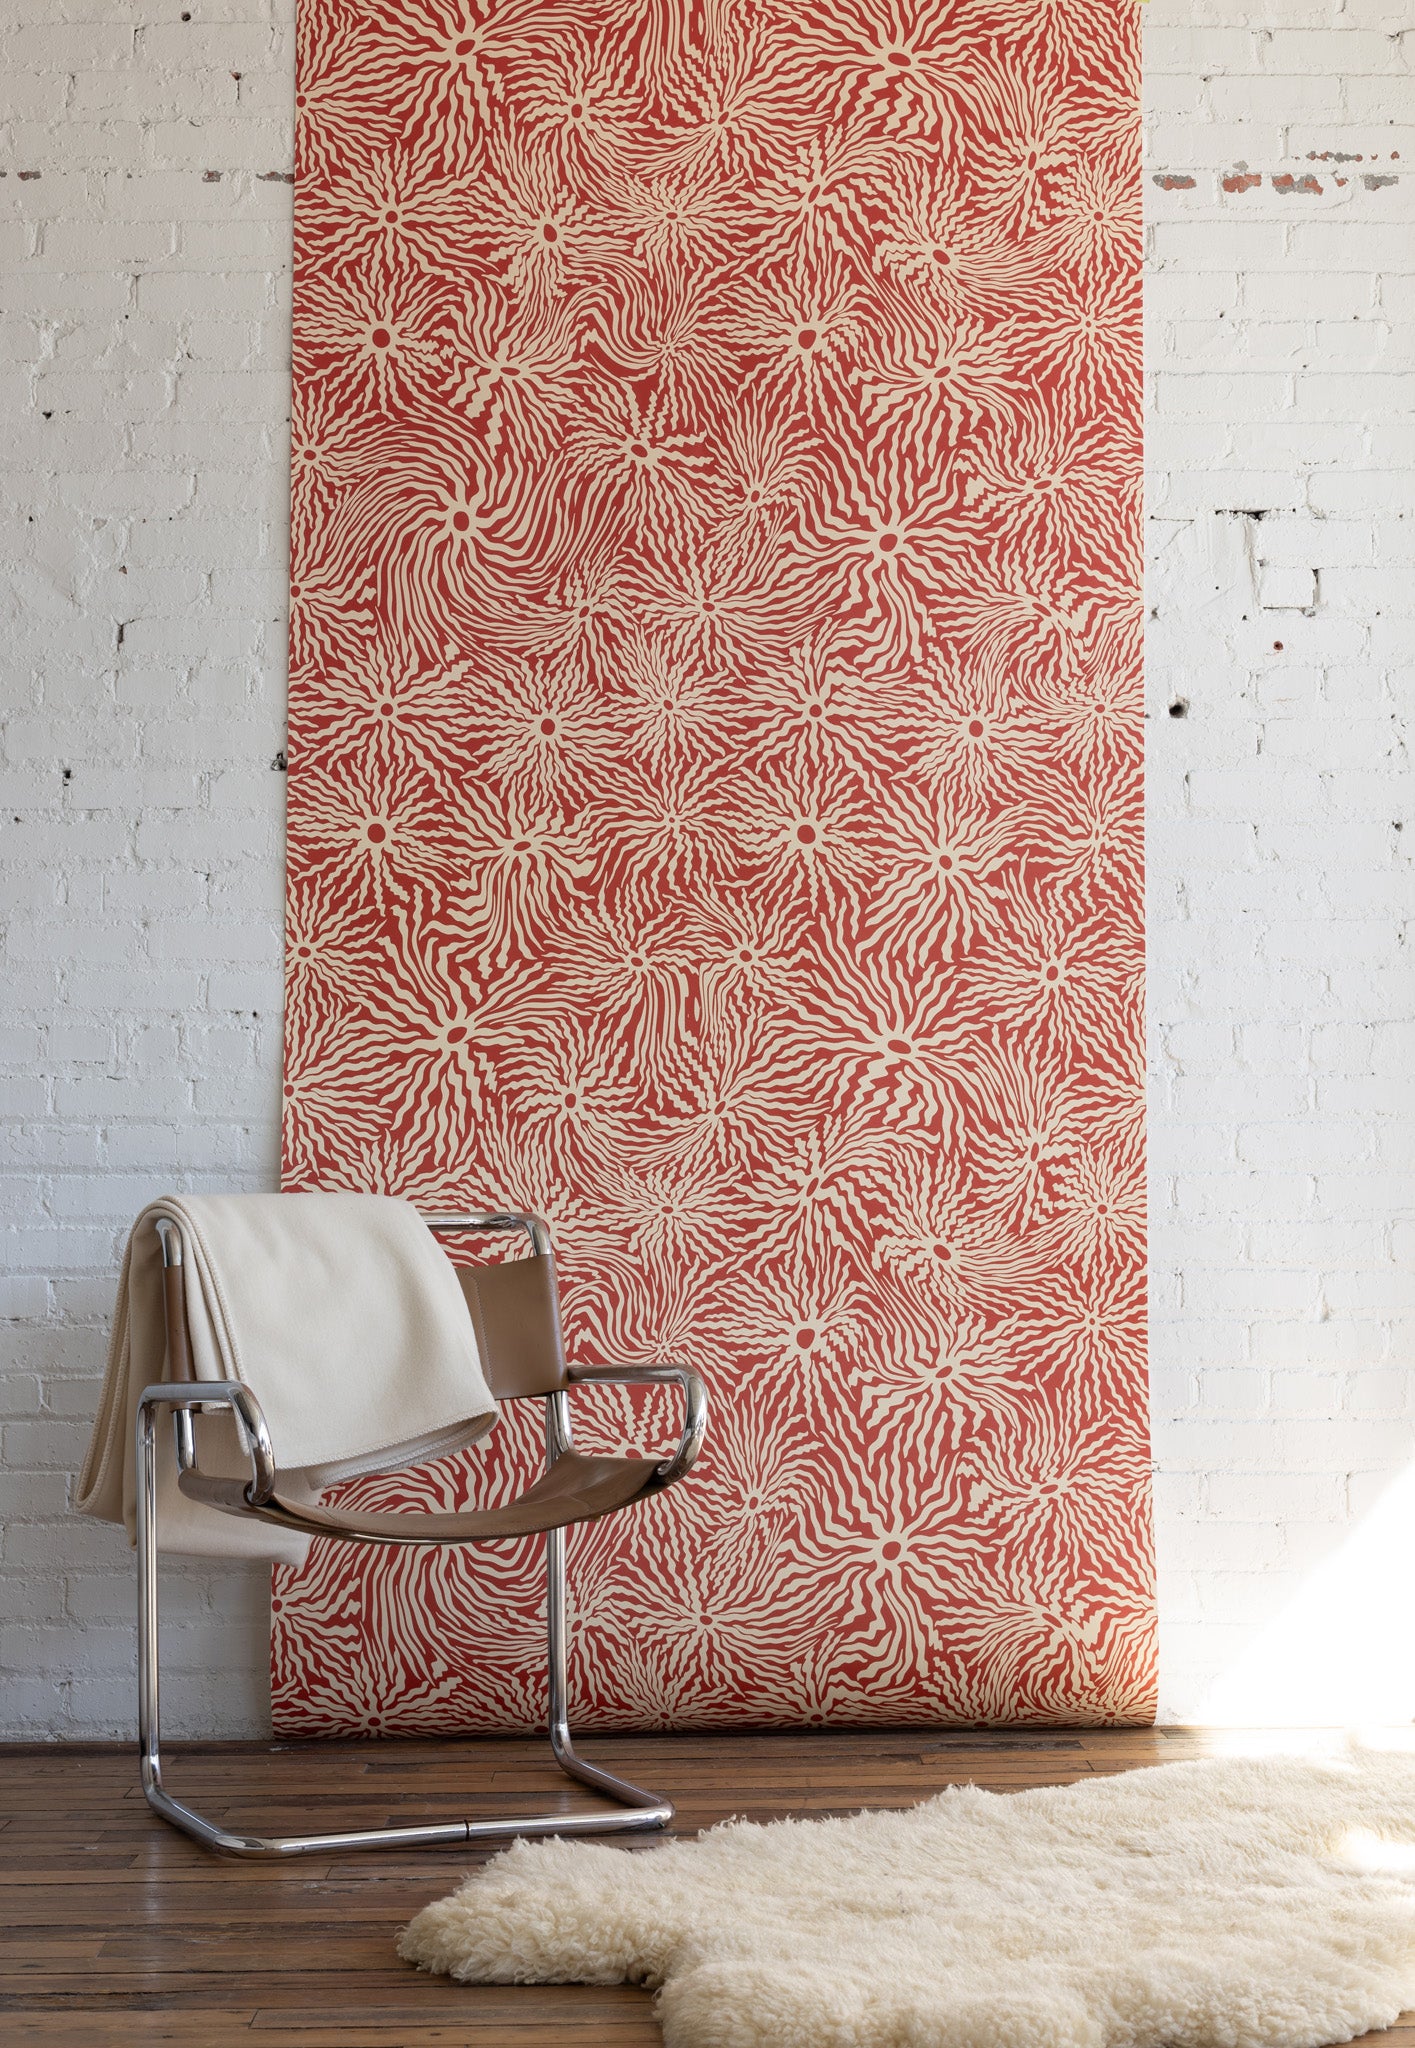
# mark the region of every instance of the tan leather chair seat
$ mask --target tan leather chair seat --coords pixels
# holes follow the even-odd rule
[[[568,1450],[516,1500],[503,1506],[453,1514],[350,1511],[313,1504],[292,1491],[282,1492],[278,1473],[273,1498],[258,1507],[247,1502],[245,1479],[215,1477],[194,1469],[179,1474],[179,1486],[189,1497],[226,1512],[255,1517],[309,1534],[373,1542],[463,1544],[496,1541],[542,1533],[601,1516],[625,1506],[646,1489],[662,1462],[658,1459],[588,1455]]]

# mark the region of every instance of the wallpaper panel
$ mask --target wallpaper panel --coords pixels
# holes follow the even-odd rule
[[[285,1185],[379,1189],[435,1205],[533,1207],[557,1232],[571,1352],[583,1361],[689,1359],[714,1396],[707,1454],[681,1490],[571,1535],[576,1712],[586,1725],[1147,1719],[1153,1711],[1154,1633],[1143,1326],[1137,58],[1133,0],[477,0],[303,0],[299,80]],[[273,1660],[277,1727],[301,1734],[521,1726],[540,1712],[543,1605],[535,1544],[461,1553],[315,1552],[304,1570],[276,1572]],[[467,1456],[343,1491],[363,1503],[450,1506],[506,1498],[535,1464],[539,1416],[515,1409]],[[582,1398],[585,1441],[619,1448],[668,1428],[668,1412],[617,1394]]]

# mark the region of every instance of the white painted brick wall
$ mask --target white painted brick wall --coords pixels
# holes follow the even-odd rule
[[[1415,1628],[1400,1477],[1415,1456],[1415,991],[1407,949],[1415,804],[1404,739],[1414,664],[1415,39],[1398,0],[1153,0],[1148,9],[1152,525],[1151,774],[1155,1425],[1166,1718],[1293,1718],[1415,1712]],[[291,0],[196,0],[155,20],[118,0],[25,0],[27,19],[1,33],[3,386],[13,466],[0,802],[6,913],[0,1108],[11,1124],[3,1183],[5,1376],[0,1386],[0,1734],[122,1734],[131,1726],[131,1561],[116,1534],[63,1512],[87,1430],[121,1232],[136,1205],[163,1187],[271,1186],[276,1156],[285,481],[291,58]],[[195,1733],[259,1732],[266,1709],[263,1574],[170,1570],[173,1723]],[[1334,1609],[1361,1615],[1384,1663],[1343,1653]],[[1372,1530],[1394,1576],[1372,1567]]]
[[[90,1736],[125,1733],[132,1724],[132,1566],[121,1533],[65,1515],[89,1426],[123,1228],[138,1204],[166,1188],[265,1187],[275,1180],[279,1038],[283,698],[293,0],[193,0],[154,11],[114,0],[23,0],[25,18],[0,33],[2,386],[9,462],[0,850],[4,863],[6,1022],[0,1038],[0,1093],[9,1125],[0,1196],[8,1242],[0,1299],[8,1339],[0,1395],[0,1733]],[[246,1734],[265,1724],[266,1574],[179,1568],[167,1571],[173,1729]]]
[[[1410,1719],[1415,1713],[1415,1524],[1401,1480],[1415,1455],[1415,977],[1408,948],[1414,904],[1415,796],[1406,749],[1415,667],[1415,347],[1415,23],[1400,0],[1157,0],[1147,10],[1151,584],[1149,682],[1154,1417],[1165,1718]]]

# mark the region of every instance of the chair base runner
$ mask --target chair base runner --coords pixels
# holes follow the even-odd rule
[[[566,1710],[568,1626],[564,1528],[547,1533],[547,1627],[550,1747],[562,1771],[614,1801],[619,1810],[513,1816],[285,1836],[239,1834],[209,1820],[170,1794],[163,1787],[160,1743],[158,1570],[155,1411],[176,1393],[191,1401],[190,1390],[147,1388],[138,1412],[138,1488],[137,1492],[139,1743],[142,1787],[149,1806],[163,1819],[213,1851],[241,1857],[279,1859],[305,1854],[333,1854],[365,1849],[409,1849],[463,1846],[475,1842],[519,1837],[656,1830],[674,1819],[673,1804],[579,1758],[571,1741]],[[551,1455],[570,1434],[561,1393],[547,1402]]]
[[[674,1806],[615,1778],[608,1781],[620,1788],[627,1811],[529,1815],[472,1821],[454,1821],[280,1837],[233,1833],[166,1793],[157,1777],[144,1768],[143,1779],[147,1803],[159,1816],[211,1850],[236,1857],[278,1859],[307,1854],[333,1854],[368,1849],[411,1849],[464,1846],[470,1843],[523,1837],[655,1830],[663,1827],[673,1818]]]

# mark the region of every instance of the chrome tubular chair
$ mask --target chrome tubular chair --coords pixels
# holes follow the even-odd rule
[[[517,1500],[502,1507],[455,1514],[369,1513],[321,1507],[283,1490],[264,1417],[249,1388],[236,1381],[195,1380],[186,1315],[181,1231],[173,1218],[159,1217],[170,1379],[144,1389],[137,1410],[139,1641],[139,1739],[143,1790],[154,1812],[210,1848],[245,1857],[282,1857],[380,1847],[448,1846],[504,1837],[657,1829],[673,1818],[673,1804],[582,1760],[573,1749],[567,1718],[566,1529],[676,1484],[689,1471],[702,1445],[707,1417],[702,1381],[687,1367],[570,1368],[564,1360],[551,1241],[545,1224],[533,1215],[509,1214],[425,1216],[437,1232],[523,1230],[531,1240],[530,1256],[497,1265],[456,1268],[476,1330],[488,1386],[496,1398],[545,1400],[545,1471]],[[273,1837],[231,1832],[170,1795],[163,1787],[160,1745],[156,1425],[161,1410],[172,1414],[180,1488],[186,1495],[224,1512],[319,1536],[372,1544],[477,1544],[544,1533],[547,1553],[550,1750],[563,1771],[617,1803],[611,1810],[445,1822]],[[676,1385],[684,1396],[685,1416],[678,1448],[666,1459],[585,1455],[574,1449],[568,1392],[576,1385]],[[252,1464],[250,1481],[205,1475],[197,1463],[193,1413],[216,1403],[229,1407],[237,1419]]]

